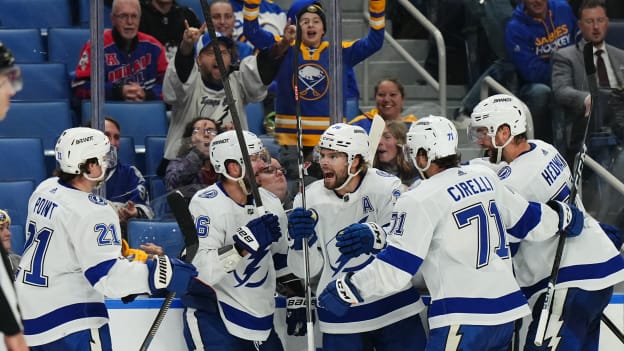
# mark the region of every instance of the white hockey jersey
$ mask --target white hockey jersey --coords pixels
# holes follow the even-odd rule
[[[373,255],[368,254],[349,259],[344,258],[336,246],[336,236],[339,231],[354,223],[375,222],[382,226],[389,224],[394,203],[400,195],[402,186],[400,179],[390,174],[373,168],[369,168],[356,191],[340,198],[334,191],[325,188],[322,179],[306,186],[306,207],[318,212],[318,222],[315,228],[318,239],[309,249],[310,271],[311,277],[320,275],[316,296],[318,296],[327,284],[348,272],[356,271],[364,267],[374,259]],[[417,314],[424,309],[424,305],[417,291],[409,281],[386,293],[384,297],[369,300],[352,308],[343,316],[339,317],[321,307],[317,308],[320,330],[327,333],[338,334],[358,333],[378,329]],[[304,277],[304,264],[302,250],[295,250],[291,248],[288,253],[288,266],[300,277]],[[294,207],[301,207],[301,200],[299,194],[295,199]]]
[[[15,285],[19,297],[24,326],[24,334],[29,346],[45,344],[80,330],[99,327],[108,322],[108,315],[104,302],[104,296],[114,298],[149,292],[147,266],[141,262],[130,262],[121,256],[121,232],[117,214],[105,199],[76,189],[52,177],[39,184],[29,200],[27,223],[27,239]]]
[[[585,212],[585,223],[583,232],[577,237],[567,238],[562,257],[556,288],[577,287],[586,290],[600,290],[624,280],[624,260],[600,227],[597,221]],[[543,202],[554,200],[564,201],[569,198],[571,189],[571,172],[565,160],[553,146],[539,140],[530,140],[531,149],[521,155],[498,171],[499,177],[505,185],[523,195],[527,200]],[[514,270],[520,286],[531,303],[545,290],[549,279],[558,241],[555,236],[543,242],[523,242],[519,244],[518,250],[513,257]]]
[[[206,86],[203,82],[195,60],[190,75],[185,83],[181,82],[176,71],[175,60],[169,63],[163,82],[163,100],[172,106],[172,114],[167,135],[164,156],[170,160],[176,157],[179,149],[186,124],[197,117],[209,117],[221,122],[222,126],[232,123],[232,115],[225,100],[225,89],[214,90]],[[266,97],[267,87],[263,84],[258,71],[256,56],[250,56],[243,59],[240,64],[239,70],[229,73],[228,78],[237,112],[240,118],[243,129],[248,129],[245,107],[248,103],[261,101]]]
[[[229,333],[242,339],[258,341],[263,341],[267,339],[272,328],[275,303],[276,278],[290,273],[285,266],[285,257],[288,245],[286,236],[287,220],[279,199],[274,195],[262,188],[258,188],[265,210],[278,216],[282,233],[281,238],[261,254],[249,255],[242,258],[234,271],[227,273],[218,257],[218,249],[234,243],[233,238],[236,229],[247,224],[251,220],[261,215],[252,203],[242,206],[233,201],[222,188],[221,181],[195,193],[191,200],[189,209],[195,221],[199,239],[199,247],[193,262],[199,273],[198,278],[216,291],[220,315]],[[282,256],[282,265],[276,262]]]
[[[386,249],[380,252],[375,260],[361,271],[353,275],[351,279],[365,300],[400,289],[420,268],[431,295],[431,303],[429,307],[429,323],[431,329],[457,324],[484,325],[498,325],[518,319],[530,313],[527,302],[514,278],[505,228],[513,235],[513,240],[545,240],[544,233],[549,232],[552,236],[558,225],[558,215],[545,205],[528,202],[505,187],[490,169],[480,166],[467,166],[448,169],[422,182],[399,197],[392,214],[393,221]]]

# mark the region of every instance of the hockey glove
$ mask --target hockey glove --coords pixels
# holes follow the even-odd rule
[[[546,204],[559,213],[559,224],[558,229],[564,231],[567,237],[573,237],[577,236],[582,232],[584,223],[584,215],[575,205],[553,200],[551,200]]]
[[[603,223],[599,223],[602,229],[613,243],[619,252],[619,250],[621,250],[623,243],[623,238],[622,233],[619,228],[616,227],[609,224]]]
[[[302,336],[306,335],[307,329],[306,306],[306,302],[304,297],[298,296],[294,296],[286,299],[287,316],[286,320],[287,326],[287,331],[288,335],[297,336]],[[312,318],[313,324],[315,321],[315,315],[313,310],[312,312]],[[314,306],[314,299],[311,305]]]
[[[161,289],[166,289],[179,295],[186,293],[191,279],[197,276],[197,270],[193,265],[189,264],[175,258],[171,258],[167,256],[154,256],[153,259],[146,261],[149,272],[148,280],[150,289],[152,295],[157,293]]]
[[[301,208],[295,208],[288,216],[288,229],[289,235],[293,242],[292,248],[296,250],[303,250],[303,239],[308,238],[308,245],[312,245],[317,239],[315,228],[316,223],[318,218],[315,212]]]
[[[266,214],[248,222],[248,224],[237,229],[233,239],[237,245],[244,249],[252,254],[263,250],[273,242],[277,241],[281,235],[281,230],[279,224],[278,217],[273,214]]]
[[[369,222],[367,223],[354,223],[340,231],[336,237],[336,245],[342,254],[349,258],[358,256],[364,254],[377,253],[386,246],[386,233],[380,226],[373,222]]]
[[[343,316],[347,311],[349,307],[363,301],[356,287],[350,282],[350,276],[354,273],[350,273],[345,276],[329,283],[319,297],[319,306],[324,308],[330,311],[337,316]]]

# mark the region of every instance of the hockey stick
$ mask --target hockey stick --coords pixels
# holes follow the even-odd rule
[[[613,321],[612,321],[603,313],[601,317],[601,319],[620,341],[624,344],[624,333],[617,327]]]
[[[369,132],[369,156],[371,160],[371,166],[374,160],[375,154],[377,149],[385,128],[385,121],[379,114],[375,114]]]
[[[236,134],[243,160],[245,171],[245,176],[247,179],[258,213],[263,214],[264,212],[263,207],[255,177],[244,137],[240,116],[237,111],[231,88],[221,53],[216,35],[215,29],[211,19],[210,9],[207,0],[200,0],[203,14],[206,21],[206,27],[211,40],[209,44],[213,46],[216,62],[221,76],[221,80],[224,88],[226,103],[232,116]]]
[[[194,223],[183,195],[179,190],[167,194],[167,201],[184,237],[186,253],[184,261],[187,263],[191,263],[197,251],[199,243]],[[175,292],[169,292],[162,304],[140,348],[140,351],[146,351],[153,340],[175,296]]]
[[[299,58],[302,35],[299,23],[296,23],[296,35],[295,46],[293,52],[294,92],[296,125],[297,129],[298,173],[300,186],[299,188],[301,196],[302,206],[306,210],[306,200],[304,176],[304,168],[303,135],[301,115],[301,108],[299,92]],[[306,308],[306,331],[308,351],[315,351],[314,338],[314,330],[312,310],[312,295],[310,279],[309,256],[308,238],[304,238],[303,243],[304,271],[304,284]]]
[[[593,44],[590,42],[585,45],[583,50],[584,64],[592,103],[589,115],[587,118],[584,134],[579,152],[576,159],[575,170],[573,175],[572,186],[568,200],[569,203],[574,203],[580,183],[586,152],[586,142],[591,118],[593,114],[595,103],[597,100],[598,89],[596,79],[596,68],[593,59]],[[557,233],[558,237],[558,242],[550,278],[548,284],[542,309],[540,313],[534,343],[537,346],[541,346],[543,342],[548,322],[554,291],[557,279],[566,237],[565,231],[561,230]]]

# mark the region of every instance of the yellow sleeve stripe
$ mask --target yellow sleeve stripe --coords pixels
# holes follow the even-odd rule
[[[369,10],[370,12],[383,13],[385,10],[386,5],[386,1],[384,0],[381,0],[377,1],[370,1],[369,6]]]
[[[244,19],[249,21],[253,21],[257,19],[259,15],[259,7],[254,8],[256,9],[251,9],[246,6],[243,9],[243,15]]]

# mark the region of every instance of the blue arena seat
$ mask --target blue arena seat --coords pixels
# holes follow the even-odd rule
[[[145,138],[145,176],[155,176],[159,165],[164,155],[164,148],[166,137],[160,136],[149,136]]]
[[[149,102],[134,103],[126,102],[106,102],[103,108],[106,115],[109,115],[117,120],[121,127],[122,135],[133,138],[135,143],[135,149],[138,155],[145,152],[145,146],[144,144],[146,136],[164,136],[167,134],[168,124],[164,103],[160,101],[151,101]],[[82,117],[83,123],[89,121],[91,116],[91,105],[89,101],[84,101],[82,105]]]
[[[121,137],[118,150],[117,149],[118,157],[119,161],[124,164],[129,165],[136,165],[136,158],[134,141],[132,137]]]
[[[26,29],[0,29],[0,42],[10,49],[14,56],[17,63],[42,63],[46,61],[45,51],[43,46],[43,42],[41,32],[38,28],[28,28]]]
[[[31,180],[23,180],[19,181],[0,181],[0,202],[0,209],[6,210],[11,218],[11,224],[20,225],[25,228],[28,209],[28,201],[35,188],[35,183]]]
[[[2,0],[1,4],[0,19],[0,28],[39,28],[62,27],[72,27],[72,21],[71,0]]]
[[[138,220],[134,219],[129,221],[127,226],[128,236],[128,242],[131,248],[139,248],[141,244],[150,242],[163,247],[165,254],[170,255],[174,257],[178,257],[184,247],[184,238],[176,221],[160,221]]]
[[[260,135],[265,134],[264,124],[264,106],[262,102],[255,103],[250,103],[245,106],[245,110],[247,118],[248,125],[249,131],[250,131],[259,136]]]
[[[0,137],[37,137],[41,138],[46,155],[54,155],[53,151],[57,139],[64,130],[72,127],[72,120],[68,101],[63,100],[61,101],[33,102],[13,102],[6,118],[2,123],[0,130]]]
[[[64,99],[68,100],[71,96],[71,92],[70,83],[65,65],[58,63],[37,63],[33,64],[20,64],[23,76],[24,85],[22,90],[12,97],[12,100],[17,101],[57,100]]]
[[[90,23],[90,2],[93,0],[79,0],[79,24],[81,27],[88,28]],[[104,12],[103,19],[105,28],[110,28],[113,27],[110,20],[111,8],[105,5],[103,8]]]
[[[21,256],[23,254],[25,242],[26,240],[26,236],[23,225],[11,224],[9,228],[12,235],[11,238],[11,248],[14,253]]]
[[[48,61],[52,63],[62,63],[66,65],[67,72],[69,73],[70,79],[74,77],[81,50],[90,37],[89,28],[51,28],[48,32],[47,42],[48,46]]]
[[[605,41],[610,44],[619,48],[620,49],[624,50],[624,20],[617,20],[609,20],[609,24],[607,34]]]
[[[43,144],[40,138],[8,138],[0,137],[0,155],[2,155],[2,165],[0,168],[0,181],[19,180],[32,180],[36,185],[46,178],[46,173]],[[4,125],[8,122],[5,120],[0,131],[4,131]],[[3,194],[0,198],[5,198]]]

